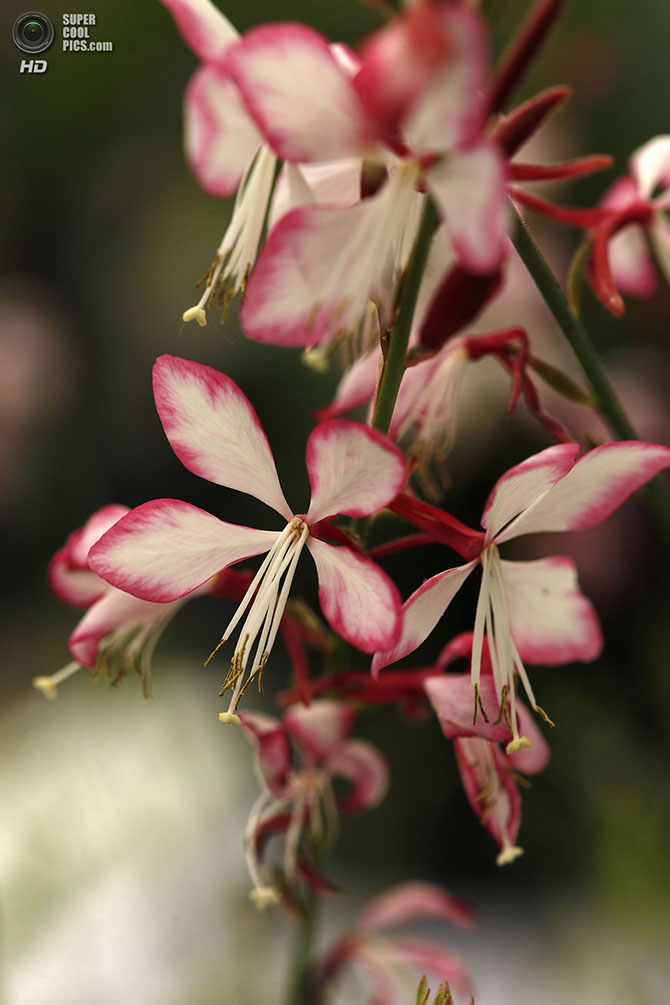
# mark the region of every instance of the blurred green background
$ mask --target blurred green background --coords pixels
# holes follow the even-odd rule
[[[201,481],[180,466],[163,435],[151,397],[150,368],[157,354],[169,352],[220,367],[244,388],[268,432],[287,497],[298,513],[308,501],[303,450],[315,410],[332,396],[338,374],[316,375],[302,366],[299,353],[245,342],[232,311],[226,325],[183,326],[180,318],[224,231],[231,205],[204,196],[190,175],[181,154],[182,93],[196,62],[159,2],[90,2],[97,19],[95,38],[114,42],[113,53],[59,52],[62,3],[42,5],[58,28],[44,76],[21,75],[10,27],[23,7],[2,3],[0,35],[3,155],[0,165],[0,494],[3,565],[1,626],[3,779],[6,795],[0,868],[5,992],[10,1004],[279,1002],[288,947],[277,917],[255,915],[247,902],[241,838],[256,787],[244,739],[216,723],[220,667],[203,671],[202,662],[230,612],[226,602],[203,599],[186,608],[164,636],[154,662],[154,699],[144,702],[134,679],[115,691],[76,676],[50,704],[29,687],[33,675],[52,673],[67,661],[66,640],[78,617],[50,595],[43,575],[49,557],[94,510],[111,501],[132,506],[160,495],[185,499],[229,520],[273,527],[262,504]],[[380,810],[345,822],[329,872],[351,894],[330,908],[323,929],[344,924],[363,897],[401,879],[428,878],[478,903],[480,930],[451,939],[472,967],[480,1005],[492,1003],[661,1003],[666,1002],[670,819],[668,800],[668,563],[644,509],[635,499],[603,528],[550,546],[577,555],[584,587],[602,616],[608,646],[598,664],[534,672],[539,699],[555,721],[551,765],[524,796],[523,859],[502,871],[495,866],[495,847],[465,804],[452,754],[433,721],[411,727],[393,708],[362,717],[361,728],[393,762],[392,789]],[[574,0],[518,98],[553,83],[571,83],[575,100],[552,124],[537,149],[557,159],[593,152],[612,153],[615,170],[555,193],[562,201],[591,204],[620,172],[633,148],[668,129],[670,6],[651,0]],[[667,390],[670,295],[661,285],[649,302],[628,301],[626,319],[616,324],[586,294],[585,315],[608,365],[646,436],[670,443]],[[467,416],[450,462],[449,509],[474,525],[492,483],[508,466],[550,442],[539,427],[504,412],[505,378],[491,369],[484,384],[463,385]],[[380,23],[375,8],[348,0],[336,3],[234,1],[224,11],[241,31],[264,20],[303,20],[350,44]],[[404,595],[454,556],[437,551],[387,563]],[[529,5],[525,0],[490,0],[494,45],[497,51]],[[428,663],[440,643],[471,624],[474,593],[465,593],[418,661]],[[549,356],[560,337],[525,290],[520,318]],[[562,269],[578,238],[537,226],[548,253]],[[265,701],[287,681],[283,655],[275,650]],[[306,568],[296,586],[315,602],[315,577]],[[594,422],[587,416],[579,431],[588,438]]]

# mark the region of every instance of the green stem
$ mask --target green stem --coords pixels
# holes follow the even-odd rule
[[[395,318],[393,328],[388,338],[383,368],[378,386],[372,427],[384,433],[388,432],[399,389],[403,376],[409,338],[419,291],[424,272],[437,219],[437,215],[432,200],[427,196],[419,228],[406,270],[401,280],[397,296]]]
[[[310,998],[310,987],[311,950],[316,926],[317,904],[317,898],[313,893],[307,892],[298,920],[288,993],[286,999],[286,1005],[308,1005]]]
[[[557,323],[570,345],[592,390],[598,411],[616,436],[622,440],[641,439],[627,416],[605,371],[588,332],[579,318],[571,312],[566,295],[534,240],[527,226],[513,206],[512,211],[516,219],[516,228],[513,240],[516,250]],[[670,511],[667,494],[657,479],[648,484],[643,491],[646,501],[666,539],[670,540]]]

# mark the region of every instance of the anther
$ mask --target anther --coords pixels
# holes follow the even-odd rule
[[[206,313],[203,307],[195,306],[188,309],[183,313],[182,318],[183,322],[189,322],[192,320],[196,320],[198,324],[202,327],[206,326],[207,322]]]
[[[474,686],[474,705],[473,726],[477,724],[477,717],[479,711],[481,713],[484,720],[488,725],[489,719],[484,709],[479,690],[479,685],[477,682]]]
[[[513,739],[507,744],[505,749],[507,754],[515,753],[524,748],[527,748],[531,746],[530,740],[525,736],[521,736]]]
[[[267,907],[272,906],[280,902],[281,898],[279,892],[273,887],[268,886],[264,887],[258,887],[250,891],[249,897],[259,911],[264,911]]]
[[[523,848],[516,846],[508,846],[502,849],[496,859],[496,864],[502,866],[512,862],[524,854]]]
[[[543,719],[545,723],[552,727],[555,727],[555,724],[550,718],[547,714],[539,705],[535,705],[535,709],[540,715]]]
[[[219,713],[219,721],[224,724],[236,725],[237,726],[241,725],[241,721],[240,716],[231,712],[227,711]]]

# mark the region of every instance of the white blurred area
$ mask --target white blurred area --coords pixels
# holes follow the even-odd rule
[[[1,728],[3,812],[0,841],[4,989],[8,1005],[166,1005],[170,1003],[272,1002],[282,1000],[286,952],[280,916],[257,913],[248,899],[249,884],[242,849],[243,823],[257,792],[248,745],[240,731],[219,724],[214,678],[158,667],[152,701],[142,700],[138,681],[131,678],[116,689],[87,680],[83,672],[62,686],[55,702],[29,690],[3,710]]]

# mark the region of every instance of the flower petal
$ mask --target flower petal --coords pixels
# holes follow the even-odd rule
[[[427,176],[427,184],[445,218],[448,231],[459,260],[472,272],[490,274],[503,260],[506,254],[507,209],[504,185],[504,162],[496,146],[488,141],[467,151],[452,155],[431,169]]]
[[[545,559],[527,562],[500,561],[507,603],[510,629],[521,659],[525,662],[538,664],[557,665],[577,660],[589,662],[597,658],[602,650],[603,640],[597,616],[590,602],[578,588],[576,567],[572,559],[561,555]]]
[[[372,665],[372,673],[375,678],[379,670],[413,652],[429,635],[442,616],[467,577],[479,563],[478,559],[466,564],[440,573],[428,580],[412,594],[403,607],[403,625],[401,639],[392,647],[375,654]]]
[[[670,447],[638,441],[620,441],[599,446],[582,456],[567,474],[510,525],[496,540],[503,541],[528,533],[584,529],[600,523],[627,500],[629,496],[660,471],[670,465]]]
[[[548,764],[550,757],[550,749],[548,744],[537,725],[535,718],[522,703],[518,701],[517,708],[519,723],[519,733],[530,741],[530,745],[505,755],[515,770],[527,774],[536,774],[543,770]]]
[[[486,740],[477,738],[456,738],[453,743],[463,786],[470,805],[484,826],[501,848],[501,854],[498,859],[499,865],[511,861],[522,852],[514,846],[519,829],[521,818],[521,800],[516,783],[508,768],[507,759],[498,749],[496,745]]]
[[[167,437],[175,453],[186,467],[197,475],[221,485],[253,495],[289,519],[292,515],[280,486],[270,446],[256,414],[247,398],[230,378],[208,366],[164,354],[156,360],[153,371],[153,382],[156,405]]]
[[[259,26],[246,33],[230,53],[230,66],[246,105],[279,158],[290,161],[324,161],[363,152],[370,141],[370,128],[362,107],[348,75],[331,52],[328,43],[319,33],[304,25],[285,23]]]
[[[89,557],[90,567],[105,580],[120,589],[142,599],[162,603],[174,600],[191,592],[224,567],[245,558],[268,551],[277,538],[277,532],[258,530],[226,523],[198,508],[179,500],[161,499],[140,505],[115,524],[91,550]]]
[[[217,65],[206,65],[199,68],[192,76],[185,94],[185,147],[189,164],[201,187],[211,196],[224,197],[235,192],[264,139],[243,105],[236,86],[225,69]]]
[[[208,0],[161,0],[171,13],[179,31],[187,45],[204,61],[214,60],[222,57],[228,47],[239,38],[238,32],[216,6]]]
[[[291,750],[288,738],[281,723],[277,720],[262,713],[251,712],[240,712],[240,724],[255,744],[257,757],[257,768],[268,789],[275,795],[281,797],[285,794],[286,787],[291,766]]]
[[[472,988],[472,981],[465,964],[458,956],[443,948],[426,940],[422,940],[405,937],[393,936],[374,949],[374,956],[378,959],[385,958],[392,973],[397,972],[399,966],[414,969],[417,974],[431,973],[440,981],[446,981],[449,985],[469,994]]]
[[[340,702],[323,699],[313,701],[309,707],[298,705],[291,706],[285,713],[283,719],[284,726],[310,760],[317,763],[323,762],[333,750],[340,746],[350,732],[355,716],[352,708]]]
[[[477,714],[477,722],[473,724],[475,706],[471,675],[468,673],[429,677],[423,682],[424,689],[439,720],[445,738],[450,739],[465,736],[476,736],[491,742],[507,742],[512,738],[512,734],[504,718],[497,722],[499,704],[493,679],[489,674],[481,676],[479,683],[479,698],[488,718],[488,723],[482,714]]]
[[[110,527],[129,511],[127,507],[112,504],[104,507],[94,513],[85,524],[70,535],[63,548],[54,554],[47,569],[47,577],[50,587],[57,597],[67,603],[79,607],[87,607],[100,597],[109,587],[94,573],[88,568],[88,554],[91,547]]]
[[[383,508],[403,489],[407,476],[407,467],[403,454],[388,437],[367,426],[349,420],[331,420],[319,424],[310,435],[306,450],[306,460],[312,493],[310,507],[306,518],[311,523],[339,514],[354,516],[367,516]]]
[[[366,355],[359,358],[344,373],[338,385],[335,396],[330,404],[319,410],[315,415],[321,420],[326,420],[358,407],[371,401],[374,395],[381,359],[381,353],[376,349]]]
[[[177,601],[170,604],[158,603],[142,600],[123,591],[107,587],[107,592],[97,602],[93,604],[76,627],[69,640],[69,649],[72,656],[79,664],[90,669],[95,668],[99,648],[104,639],[112,632],[120,628],[129,630],[136,626],[150,626],[152,622],[166,621],[176,613],[183,602]]]
[[[611,271],[616,286],[622,290],[635,296],[644,297],[652,295],[656,286],[656,278],[643,230],[638,225],[631,225],[615,235],[608,243],[608,253]]]
[[[523,512],[562,478],[573,467],[578,449],[577,444],[558,444],[534,455],[510,469],[498,479],[488,498],[482,514],[481,525],[486,531],[486,541],[508,539],[501,532],[518,514]]]
[[[354,812],[377,805],[386,794],[390,770],[387,761],[372,744],[362,740],[354,739],[344,744],[328,759],[327,768],[329,775],[343,777],[353,784],[346,797],[338,800],[338,809],[344,813]]]
[[[320,603],[325,616],[338,633],[363,651],[370,652],[395,644],[401,633],[402,613],[400,597],[393,583],[375,563],[345,547],[335,547],[310,537],[307,544],[317,567]]]
[[[670,136],[662,135],[653,138],[635,151],[631,158],[630,165],[631,171],[637,183],[641,196],[650,199],[654,194],[654,189],[660,185],[667,187],[670,183]]]
[[[469,903],[451,895],[439,887],[432,884],[420,882],[411,882],[398,885],[372,900],[359,917],[357,925],[368,931],[376,931],[405,923],[409,921],[438,918],[464,928],[470,928],[475,923],[476,915],[474,909]]]

